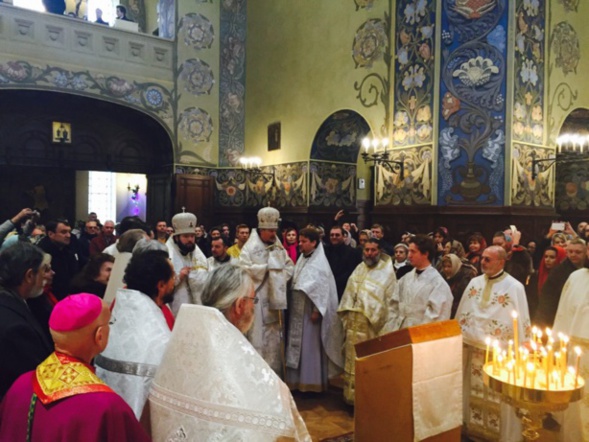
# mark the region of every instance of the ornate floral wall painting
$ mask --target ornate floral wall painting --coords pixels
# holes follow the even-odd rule
[[[514,140],[542,145],[544,141],[544,88],[545,80],[544,76],[545,64],[544,56],[545,36],[545,16],[544,1],[516,0],[516,24],[514,67],[514,101],[512,135]]]
[[[554,190],[552,184],[554,180],[555,167],[548,167],[538,173],[536,179],[532,180],[531,173],[534,154],[537,159],[546,159],[555,154],[554,150],[531,145],[515,143],[512,151],[511,174],[511,196],[513,205],[543,207],[554,207]]]
[[[391,156],[392,160],[401,161],[401,155],[404,166],[404,178],[401,180],[398,173],[393,173],[383,167],[375,167],[375,205],[426,205],[431,204],[432,188],[432,161],[433,149],[431,145],[426,146],[416,147],[399,150],[394,150]]]
[[[504,201],[505,122],[507,18],[508,10],[506,0],[444,0],[442,9],[441,100],[438,163],[438,205],[502,205]]]
[[[370,128],[364,118],[359,114],[351,110],[342,110],[336,112],[328,117],[322,124],[318,130],[313,141],[311,152],[311,160],[331,161],[356,164],[361,147],[362,140],[370,133]]]
[[[245,147],[245,57],[247,18],[246,14],[247,0],[220,1],[220,58],[219,99],[219,166],[228,167],[239,166],[239,157],[243,154]]]
[[[434,103],[433,90],[435,79],[435,64],[434,59],[435,38],[436,0],[425,1],[405,0],[397,2],[396,15],[395,44],[396,55],[395,64],[395,80],[394,89],[395,97],[393,105],[393,145],[398,146],[431,143],[433,139],[433,116],[432,111]]]
[[[338,164],[318,162],[310,162],[310,185],[309,194],[310,198],[309,205],[317,207],[351,207],[355,205],[356,196],[355,189],[356,166],[352,165]]]

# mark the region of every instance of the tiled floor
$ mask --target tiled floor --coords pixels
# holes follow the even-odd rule
[[[327,438],[338,436],[353,431],[354,424],[353,419],[353,407],[344,404],[342,390],[331,386],[330,391],[323,393],[308,393],[292,392],[299,411],[306,424],[314,442]]]
[[[308,393],[292,392],[299,411],[305,422],[314,442],[327,438],[331,438],[351,432],[354,428],[353,413],[353,407],[347,406],[343,400],[342,390],[332,386],[328,392],[322,393]],[[540,440],[548,442],[556,441],[558,438],[558,429],[541,430]]]

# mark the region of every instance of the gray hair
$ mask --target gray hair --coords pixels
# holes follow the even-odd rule
[[[123,233],[120,237],[117,243],[117,248],[119,252],[125,252],[132,253],[133,249],[135,245],[138,241],[146,236],[146,232],[141,229],[130,229]]]
[[[133,255],[139,254],[149,250],[159,250],[168,253],[168,248],[163,244],[157,240],[145,239],[147,238],[143,237],[137,241],[132,251]]]
[[[203,305],[216,308],[225,314],[237,299],[248,296],[251,292],[254,286],[253,280],[243,268],[229,264],[216,268],[208,277],[201,297]]]

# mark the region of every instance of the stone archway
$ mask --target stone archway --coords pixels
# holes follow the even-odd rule
[[[0,184],[6,192],[0,215],[3,219],[30,205],[36,189],[44,194],[50,209],[48,216],[66,216],[73,219],[75,204],[75,170],[88,170],[139,173],[171,180],[173,165],[173,145],[168,133],[160,123],[147,115],[131,108],[92,98],[56,92],[32,90],[1,90],[0,98]],[[71,123],[71,143],[53,143],[52,138],[52,125],[54,121]],[[156,197],[167,189],[164,184],[161,189],[150,187],[151,197]],[[169,200],[169,196],[161,195],[159,200]]]
[[[572,223],[575,228],[575,223],[589,219],[589,154],[589,143],[584,145],[587,150],[582,154],[575,154],[575,161],[556,164],[555,208],[562,218]],[[584,136],[589,136],[589,109],[577,108],[569,113],[560,130],[559,136],[566,134],[574,134]],[[567,154],[556,154],[559,159]]]

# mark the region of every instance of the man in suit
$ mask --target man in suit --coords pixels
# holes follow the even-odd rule
[[[44,254],[41,249],[27,242],[18,242],[0,253],[0,353],[2,360],[0,367],[0,400],[14,381],[22,374],[33,369],[53,352],[53,346],[46,336],[43,330],[26,305],[25,300],[42,295],[45,281],[44,277],[49,265],[49,256]]]

